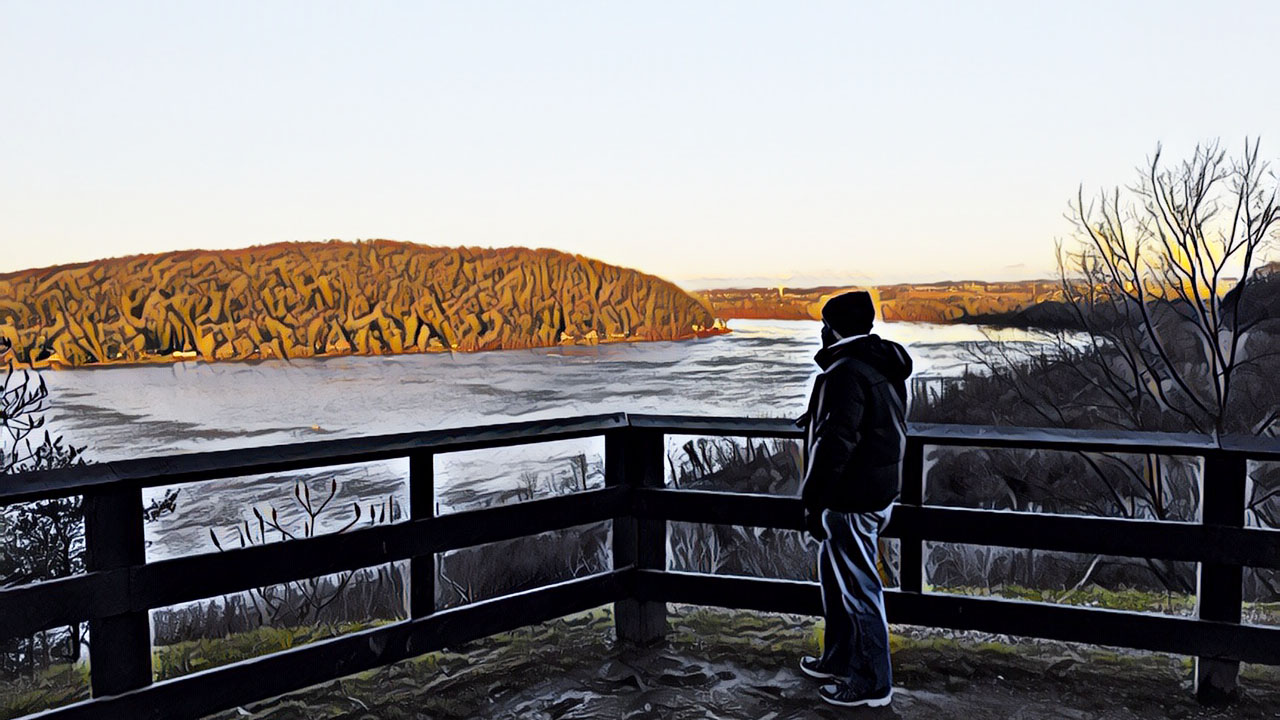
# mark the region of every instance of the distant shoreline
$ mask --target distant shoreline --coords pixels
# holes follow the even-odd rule
[[[1037,305],[1061,299],[1061,283],[1053,280],[1029,280],[1008,282],[957,282],[864,286],[826,286],[802,288],[784,287],[726,288],[698,291],[692,293],[708,304],[716,317],[724,319],[820,319],[822,306],[830,297],[852,290],[867,290],[877,304],[879,317],[885,321],[927,322],[939,324],[972,324],[975,318],[1015,321],[1014,316]]]
[[[964,325],[985,326],[1036,331],[1074,330],[1079,329],[1066,323],[1043,322],[1034,322],[1027,319],[1024,310],[1019,312],[970,315],[963,315],[953,318],[924,319],[893,317],[877,319],[877,323],[920,323],[949,326]],[[740,320],[763,320],[820,322],[821,318],[794,314],[770,313],[742,313],[719,317],[723,321]]]

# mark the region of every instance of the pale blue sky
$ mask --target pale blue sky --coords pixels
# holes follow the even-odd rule
[[[432,244],[553,247],[643,269],[695,287],[783,277],[794,283],[1033,277],[1051,273],[1053,240],[1069,230],[1062,214],[1076,187],[1127,183],[1159,140],[1175,156],[1214,136],[1239,149],[1245,135],[1262,135],[1264,155],[1280,159],[1279,2],[862,3],[810,2],[14,2],[0,3],[0,271],[125,254],[194,247],[235,247],[276,241],[384,237]]]

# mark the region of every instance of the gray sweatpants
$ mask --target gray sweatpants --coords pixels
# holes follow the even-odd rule
[[[821,661],[822,668],[841,676],[858,692],[870,692],[888,688],[892,683],[887,624],[883,599],[883,586],[877,569],[878,537],[888,524],[892,510],[892,506],[881,511],[865,513],[845,513],[825,510],[822,519],[828,538],[820,543],[818,563],[825,618],[824,651]]]

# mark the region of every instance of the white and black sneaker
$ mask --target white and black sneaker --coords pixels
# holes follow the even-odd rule
[[[843,683],[823,685],[819,690],[819,694],[823,700],[830,704],[843,707],[881,707],[891,704],[893,693],[893,687],[860,693],[854,690],[849,686]]]
[[[836,679],[837,675],[822,668],[821,663],[821,658],[812,656],[803,656],[800,661],[799,665],[803,673],[813,678],[823,680]]]

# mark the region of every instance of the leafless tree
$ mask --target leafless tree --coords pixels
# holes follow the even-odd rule
[[[31,436],[44,425],[44,414],[48,393],[47,385],[40,375],[30,370],[15,368],[11,359],[5,366],[3,380],[0,386],[0,473],[12,473],[26,471],[37,453],[31,442]],[[7,354],[8,347],[0,347],[0,358]]]
[[[50,580],[82,572],[84,568],[84,532],[80,497],[70,497],[0,506],[0,588]],[[83,465],[82,447],[74,447],[45,429],[44,413],[49,393],[44,379],[34,371],[17,368],[10,359],[0,372],[0,476]],[[0,674],[22,666],[29,669],[48,666],[55,659],[75,661],[80,655],[84,628],[77,624],[61,629],[47,631],[28,638],[12,638],[0,641]],[[4,360],[10,348],[0,343],[0,360]],[[22,482],[21,478],[12,478],[6,482]]]
[[[1070,240],[1057,243],[1060,288],[1068,321],[1049,352],[1025,356],[998,343],[988,343],[974,358],[985,371],[983,385],[998,388],[1001,397],[1014,399],[1021,412],[1012,417],[992,417],[989,421],[1037,421],[1047,425],[1147,430],[1182,430],[1212,434],[1265,432],[1276,423],[1280,402],[1255,403],[1268,380],[1264,371],[1273,354],[1258,325],[1263,316],[1248,311],[1260,286],[1258,271],[1280,225],[1277,178],[1260,154],[1260,142],[1246,140],[1241,154],[1232,158],[1216,141],[1197,147],[1187,160],[1168,162],[1159,146],[1141,167],[1134,185],[1103,190],[1090,197],[1082,186],[1066,214],[1075,229]],[[1186,458],[1085,453],[1079,455],[1098,482],[1097,514],[1185,521],[1188,509],[1198,505],[1198,490]],[[1032,484],[1060,510],[1094,512],[1074,505],[1075,494],[1055,499],[1053,489],[1019,473],[1009,486]],[[1171,588],[1185,589],[1186,573],[1169,564],[1146,561],[1146,568]],[[1123,561],[1092,562],[1079,583],[1086,583],[1097,568]],[[998,405],[982,404],[995,415],[1005,413]]]
[[[538,483],[538,477],[535,472],[526,469],[520,473],[517,488],[517,494],[519,499],[524,500],[532,500],[537,493]]]
[[[1260,157],[1260,142],[1246,140],[1241,157],[1229,158],[1217,141],[1197,147],[1191,158],[1168,166],[1158,146],[1133,186],[1102,191],[1088,202],[1082,187],[1068,215],[1076,230],[1073,245],[1057,244],[1062,294],[1089,338],[1089,348],[1074,353],[1080,378],[1104,397],[1117,418],[1134,428],[1169,427],[1171,419],[1193,431],[1220,434],[1230,431],[1258,432],[1265,428],[1233,425],[1230,411],[1241,368],[1256,360],[1242,351],[1253,324],[1243,318],[1251,278],[1280,223],[1277,177]],[[1263,418],[1269,426],[1276,418]]]
[[[1089,347],[1069,353],[1080,383],[1097,391],[1089,395],[1108,405],[1110,417],[1134,430],[1177,427],[1220,436],[1228,432],[1266,433],[1277,419],[1275,406],[1264,413],[1236,412],[1233,402],[1242,374],[1265,355],[1244,353],[1246,341],[1257,322],[1243,311],[1249,304],[1253,276],[1280,223],[1276,177],[1260,157],[1260,142],[1245,140],[1242,156],[1230,158],[1217,142],[1199,146],[1189,159],[1167,166],[1158,146],[1133,187],[1101,192],[1089,203],[1081,189],[1069,215],[1076,229],[1075,247],[1057,246],[1061,286],[1068,305],[1086,331]],[[1149,508],[1158,519],[1165,519],[1163,497],[1167,490],[1161,458],[1149,456],[1135,479],[1149,494]]]

